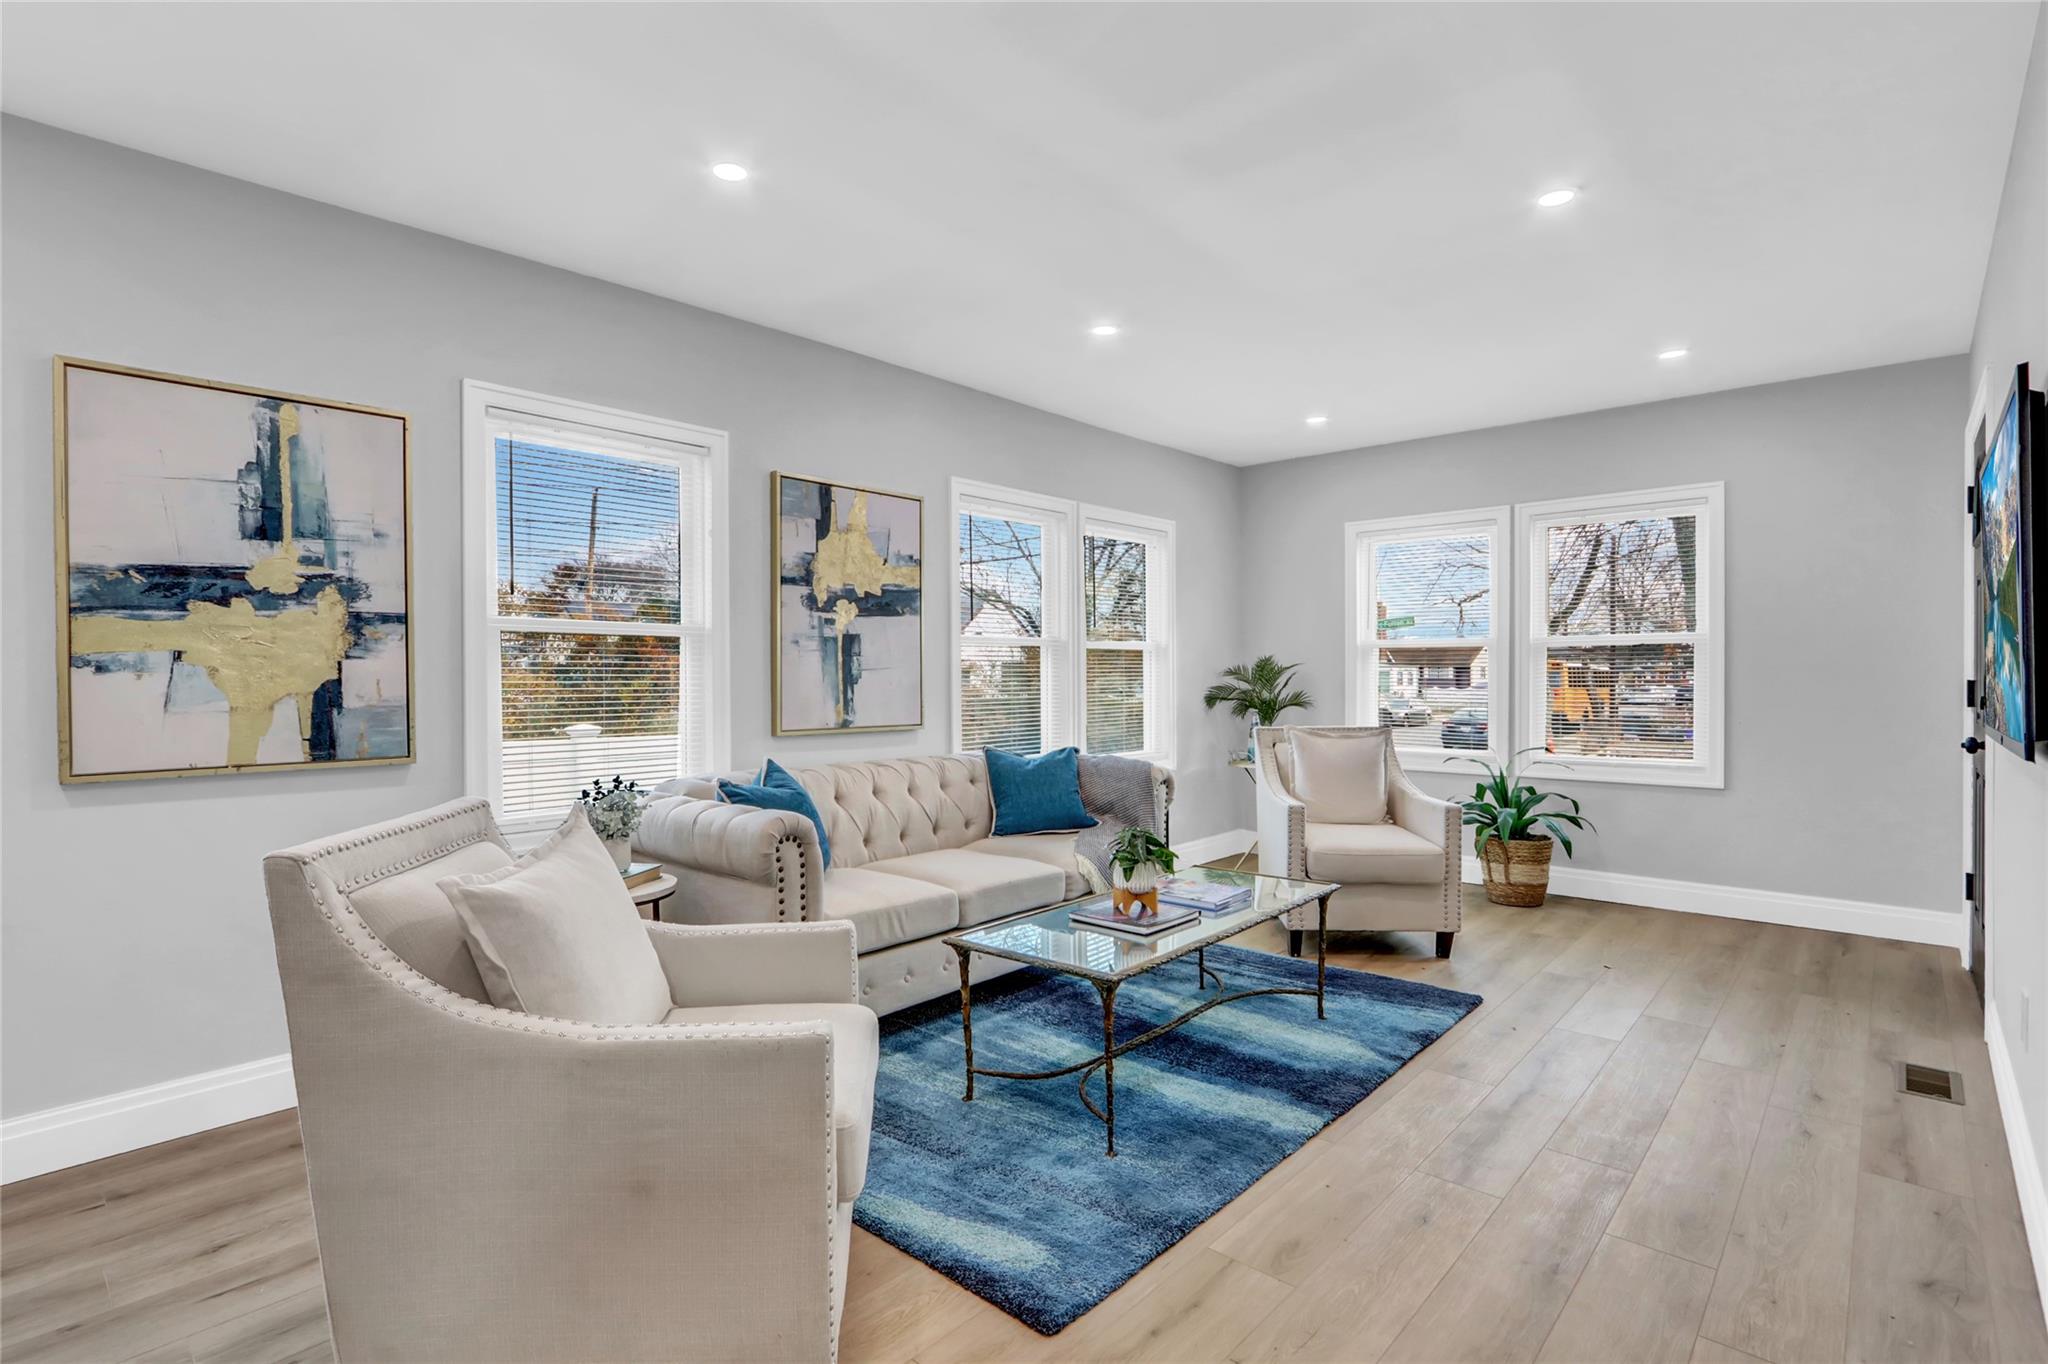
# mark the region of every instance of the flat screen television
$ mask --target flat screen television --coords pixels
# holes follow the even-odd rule
[[[2041,398],[2029,386],[2028,366],[2018,365],[2010,392],[1987,432],[1976,478],[1982,655],[1980,662],[1980,705],[1984,727],[1999,741],[2031,762],[2042,731],[2041,665],[2048,662],[2048,651],[2042,644],[2044,534],[2048,534],[2048,512],[2043,509],[2044,471],[2036,464],[2045,434]]]

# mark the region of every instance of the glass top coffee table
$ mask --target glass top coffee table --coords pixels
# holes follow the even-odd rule
[[[1314,996],[1318,1019],[1324,1017],[1325,933],[1329,898],[1337,885],[1205,868],[1176,873],[1185,878],[1254,888],[1251,903],[1220,915],[1204,912],[1197,921],[1144,939],[1071,921],[1070,910],[1108,906],[1109,895],[1093,895],[1002,921],[977,926],[945,939],[958,955],[966,1076],[965,1101],[974,1099],[975,1076],[1026,1080],[1053,1079],[1078,1072],[1080,1100],[1107,1128],[1107,1155],[1115,1157],[1114,1065],[1116,1058],[1177,1028],[1219,1005],[1256,996],[1286,994]],[[1099,992],[1103,1013],[1103,1050],[1099,1056],[1055,1069],[1025,1072],[976,1068],[973,1054],[971,956],[976,952],[1087,980]],[[1205,948],[1312,902],[1318,904],[1316,987],[1273,987],[1227,992],[1220,976],[1206,966]],[[1115,1036],[1115,998],[1120,985],[1133,977],[1192,956],[1199,991],[1206,992],[1213,981],[1217,993],[1166,1022],[1119,1043]],[[1095,1071],[1104,1073],[1104,1101],[1099,1109],[1087,1091]]]

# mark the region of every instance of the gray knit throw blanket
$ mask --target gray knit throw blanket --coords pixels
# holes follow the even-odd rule
[[[1102,879],[1098,890],[1111,884],[1110,847],[1126,827],[1143,827],[1157,836],[1165,836],[1155,798],[1152,763],[1118,756],[1081,754],[1078,759],[1079,788],[1084,808],[1099,821],[1094,827],[1081,830],[1076,837],[1076,854],[1085,866],[1092,866]]]

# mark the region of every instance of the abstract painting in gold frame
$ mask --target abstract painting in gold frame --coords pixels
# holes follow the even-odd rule
[[[60,779],[66,783],[405,763],[415,760],[410,623],[409,418],[376,408],[59,356],[54,363],[55,545]]]
[[[775,582],[772,641],[772,729],[776,735],[911,729],[923,724],[922,498],[777,472],[771,475]]]

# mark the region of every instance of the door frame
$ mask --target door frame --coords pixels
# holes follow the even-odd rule
[[[1959,654],[1962,664],[1955,695],[1960,699],[1963,682],[1977,677],[1979,662],[1977,655],[1976,546],[1966,514],[1963,522],[1960,583],[1961,600]],[[1964,487],[1974,486],[1977,472],[1977,436],[1989,417],[1992,396],[1991,371],[1988,366],[1977,376],[1973,398],[1960,443],[1960,460]],[[1974,868],[1974,760],[1958,764],[1958,814],[1961,830],[1959,861],[1955,885],[1961,887]],[[1987,888],[1981,882],[1975,886],[1976,903],[1984,905],[1984,993],[1990,996],[1993,920],[1988,908]],[[1959,936],[1958,949],[1965,971],[1971,967],[1970,897],[1961,895],[1959,906],[1964,917],[1964,932]],[[1976,711],[1958,702],[1957,749],[1977,732]],[[1993,795],[1987,762],[1984,796],[1985,820],[1988,826]]]

